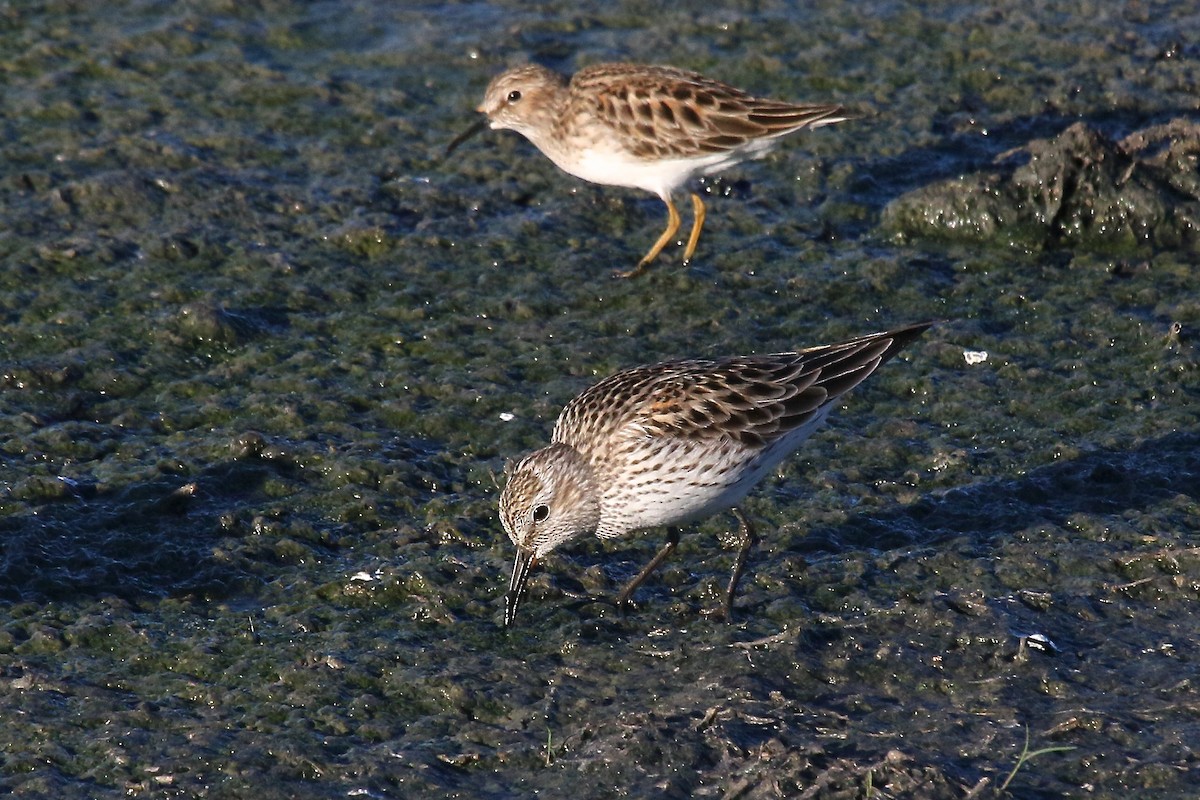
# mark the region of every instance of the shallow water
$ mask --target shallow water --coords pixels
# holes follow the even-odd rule
[[[961,796],[994,793],[1028,747],[1075,747],[1026,761],[1008,788],[1014,796],[1177,796],[1192,790],[1196,764],[1199,430],[1196,419],[1197,253],[1186,251],[1086,252],[893,240],[877,227],[884,204],[912,189],[989,166],[998,154],[1083,119],[1111,136],[1197,113],[1200,14],[1182,4],[844,4],[569,4],[536,13],[516,4],[236,3],[45,3],[0,9],[0,64],[5,72],[0,245],[0,709],[0,786],[19,796],[506,797],[571,793],[579,797]],[[706,621],[731,565],[723,516],[701,523],[624,619],[602,602],[657,549],[661,536],[562,551],[539,571],[515,631],[498,626],[511,550],[494,515],[503,460],[545,443],[560,406],[602,374],[658,358],[787,349],[930,317],[947,320],[852,395],[821,432],[747,503],[765,535],[730,627]],[[682,268],[672,247],[644,279],[614,282],[659,234],[664,214],[655,197],[583,185],[561,174],[514,134],[491,134],[440,160],[494,72],[529,58],[566,70],[614,58],[675,63],[778,97],[849,103],[863,118],[793,138],[779,153],[708,183],[710,215],[695,264]]]

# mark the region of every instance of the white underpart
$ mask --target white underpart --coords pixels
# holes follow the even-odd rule
[[[559,168],[568,173],[592,183],[637,188],[653,193],[665,200],[694,176],[713,174],[748,158],[756,158],[766,154],[773,144],[773,140],[756,140],[735,151],[707,154],[698,157],[649,160],[635,158],[620,150],[594,147],[566,154],[543,150]]]
[[[648,472],[633,479],[638,498],[635,507],[628,506],[629,485],[610,486],[601,501],[601,522],[596,534],[602,538],[619,536],[632,531],[664,525],[673,525],[710,516],[740,503],[762,478],[798,447],[822,425],[832,409],[832,404],[827,404],[809,421],[747,460],[739,471],[735,468],[722,473],[722,469],[727,463],[713,457],[713,441],[675,440],[658,454],[665,468]],[[743,446],[730,441],[730,461],[738,460],[732,451],[745,450]],[[697,464],[688,470],[679,465]]]

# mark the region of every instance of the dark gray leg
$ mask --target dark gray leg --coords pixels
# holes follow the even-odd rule
[[[674,527],[669,527],[667,543],[645,567],[622,590],[618,596],[616,603],[619,610],[627,605],[631,596],[647,578],[651,574],[660,566],[677,546],[679,539],[679,530]]]
[[[740,524],[739,534],[742,542],[738,552],[728,586],[727,594],[724,611],[726,622],[733,622],[733,606],[735,594],[747,561],[748,555],[751,549],[759,540],[753,525],[739,508],[733,507],[732,514],[736,517]]]

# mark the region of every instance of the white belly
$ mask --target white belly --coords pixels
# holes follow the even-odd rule
[[[562,158],[552,158],[561,169],[577,177],[593,183],[641,189],[655,194],[664,200],[693,177],[718,171],[739,160],[726,153],[710,154],[694,158],[679,158],[654,161],[635,159],[624,153],[594,148]]]
[[[730,439],[718,444],[712,439],[679,438],[650,440],[645,443],[646,450],[629,459],[628,468],[611,477],[601,498],[601,520],[597,535],[603,538],[618,536],[636,530],[666,525],[675,525],[706,517],[739,504],[759,481],[823,424],[833,407],[827,404],[805,423],[764,449],[739,444]]]

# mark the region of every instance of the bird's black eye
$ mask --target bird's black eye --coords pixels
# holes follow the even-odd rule
[[[508,94],[507,99],[509,103],[516,103],[521,99],[522,95],[519,90],[513,90]]]
[[[535,522],[540,522],[545,520],[549,515],[550,511],[547,505],[542,504],[535,507],[532,513],[532,517]]]

